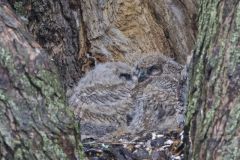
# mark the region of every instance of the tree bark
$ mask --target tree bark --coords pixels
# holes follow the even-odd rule
[[[81,155],[81,147],[79,141],[80,138],[78,122],[74,117],[72,112],[65,104],[65,96],[55,69],[44,50],[40,46],[26,30],[20,19],[13,13],[8,5],[0,2],[0,90],[0,159],[10,160],[17,159],[29,159],[33,160],[52,159],[79,159]]]
[[[199,13],[198,22],[199,30],[196,49],[195,49],[190,67],[190,73],[188,105],[186,121],[186,133],[189,133],[189,142],[186,155],[187,159],[194,159],[198,160],[205,159],[240,159],[240,41],[239,37],[240,33],[240,4],[239,0],[216,0],[212,1],[206,0],[201,0],[199,6]]]
[[[80,2],[77,0],[40,0],[36,1],[33,1],[29,4],[30,8],[28,15],[29,22],[28,25],[29,30],[42,47],[46,49],[53,58],[55,65],[57,66],[62,83],[65,89],[73,87],[79,80],[81,76],[85,73],[83,66],[87,66],[89,67],[93,66],[93,62],[90,58],[89,61],[85,55],[80,58],[78,54],[80,52],[84,52],[84,47],[87,43],[84,38],[85,33],[82,29],[82,20],[80,6]],[[79,44],[83,44],[84,41],[84,45],[82,46]]]
[[[183,64],[185,63],[187,55],[189,55],[195,41],[196,29],[194,21],[196,14],[196,5],[193,0],[133,0],[129,1],[123,0],[109,0],[105,1],[97,0],[43,0],[33,1],[28,4],[26,0],[22,7],[27,8],[18,10],[28,10],[25,16],[29,19],[28,28],[33,34],[36,40],[52,55],[65,88],[72,88],[78,81],[84,73],[88,71],[97,63],[109,61],[123,61],[132,64],[141,54],[148,54],[152,52],[161,52]],[[11,1],[13,6],[18,3]]]

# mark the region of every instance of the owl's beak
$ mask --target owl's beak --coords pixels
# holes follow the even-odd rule
[[[138,82],[143,82],[146,78],[147,80],[147,73],[143,70],[139,70],[139,72],[137,76],[138,78]]]
[[[133,76],[131,77],[133,77],[133,81],[136,82],[141,82],[145,80],[146,78],[147,80],[147,74],[145,70],[138,68],[133,72]]]
[[[138,76],[138,82],[143,82],[146,78],[147,80],[147,75],[143,72],[144,73],[140,73]]]

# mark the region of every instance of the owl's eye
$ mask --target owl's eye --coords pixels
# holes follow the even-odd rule
[[[152,66],[147,69],[147,74],[150,75],[155,74],[159,72],[160,72],[160,68],[156,66]]]
[[[126,73],[121,73],[119,76],[119,77],[124,79],[128,81],[132,80],[132,76],[130,74]]]

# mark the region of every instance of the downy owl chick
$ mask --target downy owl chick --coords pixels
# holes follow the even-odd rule
[[[175,129],[178,128],[179,122],[175,119],[179,117],[178,108],[181,108],[180,104],[179,93],[179,82],[181,78],[181,73],[183,66],[168,58],[160,54],[155,54],[144,57],[140,61],[136,63],[135,68],[133,74],[133,79],[138,79],[138,84],[135,89],[134,93],[135,97],[134,103],[135,109],[132,116],[133,118],[129,128],[136,131],[151,130]]]
[[[133,101],[131,92],[135,85],[132,79],[131,73],[132,71],[130,67],[126,64],[119,62],[108,62],[103,64],[99,64],[91,71],[86,74],[86,76],[81,79],[78,84],[75,88],[73,94],[69,100],[70,106],[74,107],[75,112],[76,116],[80,117],[81,128],[82,138],[93,137],[91,138],[105,136],[110,133],[116,131],[119,127],[126,126],[128,117],[127,112],[132,110],[133,105]]]

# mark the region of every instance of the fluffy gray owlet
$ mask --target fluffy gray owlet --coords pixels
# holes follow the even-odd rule
[[[183,69],[183,66],[168,58],[159,54],[155,54],[144,57],[140,61],[136,63],[134,71],[134,77],[138,80],[138,84],[134,90],[135,101],[134,106],[135,109],[132,115],[133,119],[129,127],[133,131],[137,132],[145,130],[156,130],[173,129],[177,129],[180,124],[183,123],[183,111],[182,111],[184,107],[180,97],[181,93],[180,87],[181,73]]]
[[[131,68],[126,64],[119,62],[109,62],[97,65],[94,69],[86,74],[86,76],[81,79],[78,84],[74,89],[73,94],[69,100],[70,106],[74,107],[75,112],[76,116],[80,117],[81,129],[82,138],[93,137],[101,137],[115,131],[120,127],[127,125],[128,116],[127,113],[131,112],[133,105],[133,101],[131,93],[135,85],[132,79],[131,72]]]

